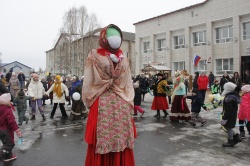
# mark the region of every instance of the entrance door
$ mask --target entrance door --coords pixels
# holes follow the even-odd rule
[[[245,83],[246,75],[247,74],[245,74],[248,69],[250,72],[250,56],[242,56],[241,59],[241,74],[242,82]]]

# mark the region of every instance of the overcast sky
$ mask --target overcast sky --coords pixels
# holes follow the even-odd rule
[[[62,26],[62,19],[65,11],[74,6],[77,7],[84,5],[87,9],[89,14],[94,12],[102,26],[105,26],[111,23],[118,25],[123,31],[131,32],[135,32],[134,23],[163,14],[204,1],[205,0],[150,0],[146,1],[140,0],[125,0],[121,1],[117,0],[0,0],[0,51],[2,63],[9,63],[15,61],[17,61],[37,70],[40,66],[44,70],[46,66],[46,56],[45,51],[51,49],[58,36],[60,27]]]

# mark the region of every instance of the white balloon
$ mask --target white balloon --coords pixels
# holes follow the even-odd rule
[[[80,100],[81,97],[79,93],[78,92],[74,92],[72,96],[73,99],[77,101]]]

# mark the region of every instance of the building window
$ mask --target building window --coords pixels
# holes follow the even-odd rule
[[[157,42],[157,49],[158,51],[162,51],[166,49],[166,39],[158,39]]]
[[[206,44],[206,31],[201,31],[199,32],[194,32],[193,35],[193,46],[207,45]]]
[[[201,60],[199,61],[197,66],[194,66],[194,72],[198,72],[207,71],[207,69],[206,60]]]
[[[250,22],[246,22],[248,23],[243,23],[243,40],[249,40],[250,38]]]
[[[182,62],[173,62],[173,71],[179,70],[180,71],[185,69],[185,62],[184,61]]]
[[[216,28],[216,43],[223,43],[232,42],[233,40],[233,26],[228,26],[224,27]]]
[[[222,75],[226,72],[229,74],[233,74],[233,58],[228,58],[230,59],[216,59],[216,74],[221,75]]]
[[[150,42],[148,40],[147,42],[143,42],[143,51],[144,53],[148,53],[150,50]]]
[[[185,36],[183,35],[179,35],[181,36],[174,36],[174,49],[186,48],[185,47]]]

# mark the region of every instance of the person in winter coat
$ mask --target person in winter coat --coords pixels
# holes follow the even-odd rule
[[[66,98],[69,98],[69,93],[68,89],[65,84],[62,83],[63,80],[61,79],[60,75],[56,75],[54,83],[49,89],[46,93],[48,96],[50,92],[53,92],[53,100],[54,104],[50,117],[52,120],[53,118],[58,105],[58,103],[61,111],[62,117],[62,119],[67,119],[68,117],[68,116],[65,109],[64,104],[65,106],[65,96],[66,93]],[[65,94],[63,93],[65,92]]]
[[[248,70],[244,73],[246,74],[245,77],[245,82],[246,84],[250,85],[250,70]]]
[[[240,126],[239,128],[240,132],[240,136],[243,140],[245,137],[245,132],[244,127],[243,125],[245,124],[248,131],[249,136],[250,134],[250,85],[245,85],[241,88],[242,92],[242,96],[239,110],[238,117]]]
[[[198,83],[197,80],[198,82],[199,72],[195,72],[195,74],[193,82],[193,89],[198,89]]]
[[[17,106],[18,118],[19,119],[18,122],[19,122],[18,125],[21,126],[24,120],[26,123],[27,124],[28,124],[29,118],[25,116],[25,115],[27,108],[27,101],[33,98],[29,96],[26,96],[24,91],[23,90],[22,88],[21,91],[20,89],[17,93],[17,95],[14,99],[14,103],[15,102]]]
[[[238,95],[240,91],[242,86],[242,81],[240,77],[238,72],[234,72],[232,79],[231,77],[231,82],[237,85],[236,89],[235,90],[237,93],[238,91]]]
[[[73,84],[72,79],[70,75],[67,75],[66,79],[65,84],[67,87],[70,92],[71,90],[72,84],[72,82]],[[71,100],[69,97],[68,101],[68,105],[71,105]]]
[[[212,72],[211,70],[210,73],[208,77],[209,81],[209,87],[211,90],[211,87],[214,82],[215,78],[213,73]]]
[[[163,118],[166,118],[168,114],[166,110],[170,108],[169,107],[166,97],[166,88],[170,89],[169,88],[168,85],[166,81],[163,77],[163,74],[159,73],[157,75],[158,79],[154,85],[153,86],[153,91],[154,97],[151,108],[153,110],[157,110],[157,114],[153,117],[155,117],[159,118],[160,116],[160,110],[162,110],[164,114]]]
[[[233,82],[227,82],[229,83],[225,83],[222,94],[222,96],[225,96],[223,103],[223,108],[221,124],[225,128],[228,135],[228,142],[222,144],[223,147],[234,147],[234,145],[241,141],[241,139],[238,133],[236,134],[233,129],[235,126],[237,117],[238,105],[240,102],[240,97],[238,93],[234,91],[236,87],[236,84],[231,83]]]
[[[184,80],[185,76],[183,75],[178,71],[175,73],[175,77],[176,77],[174,81],[174,89],[172,95],[172,104],[170,116],[170,120],[173,122],[179,122],[179,120],[183,120],[187,121],[191,119],[190,111],[187,105],[185,95],[186,97],[186,88],[184,82]]]
[[[191,105],[191,119],[190,123],[194,126],[196,126],[196,123],[197,121],[201,123],[201,126],[204,126],[207,122],[199,115],[201,110],[201,108],[202,106],[204,110],[206,110],[206,106],[204,104],[203,98],[202,96],[197,89],[193,89],[192,92],[192,96],[187,96],[187,99],[191,99],[192,100]]]
[[[0,140],[1,140],[3,145],[1,149],[1,153],[5,162],[7,162],[13,160],[17,158],[17,156],[12,153],[12,151],[15,145],[14,140],[14,131],[18,137],[22,137],[22,134],[15,120],[15,118],[12,111],[12,108],[10,100],[11,100],[11,96],[9,93],[5,93],[0,96]]]
[[[211,87],[212,94],[220,94],[221,93],[220,90],[221,90],[218,80],[215,80]]]
[[[15,73],[13,71],[12,76],[9,81],[10,91],[11,94],[14,98],[16,95],[16,93],[19,89],[19,82]],[[15,107],[15,102],[14,105]]]
[[[9,83],[9,81],[12,75],[13,69],[10,69],[9,71],[5,76],[7,84]],[[8,89],[10,90],[10,86],[8,85]]]
[[[140,106],[141,104],[141,89],[139,87],[139,83],[138,81],[133,84],[133,85],[135,93],[134,102],[134,112],[133,116],[137,116],[137,112],[138,110],[141,114],[141,118],[145,112]]]
[[[43,85],[45,92],[48,90],[47,85],[46,79],[44,77],[43,79],[42,77],[41,82]],[[43,101],[43,105],[47,105],[45,103],[46,97],[44,95],[42,101]],[[47,99],[48,99],[48,98],[47,97]]]
[[[32,112],[32,116],[30,120],[34,120],[36,119],[35,114],[36,116],[36,105],[37,105],[44,122],[46,119],[44,113],[44,109],[42,105],[42,99],[45,93],[45,91],[43,85],[39,80],[39,76],[35,73],[32,73],[32,76],[31,81],[28,87],[28,95],[32,97],[31,104]]]
[[[20,71],[17,77],[19,81],[19,85],[20,89],[23,89],[25,84],[25,76],[22,71]]]
[[[164,79],[166,80],[168,85],[172,85],[173,84],[173,80],[172,79],[169,75],[169,73],[165,73],[164,75]],[[166,93],[168,97],[168,101],[170,105],[171,103],[171,101],[172,91],[170,87],[169,90],[168,89]]]
[[[81,97],[80,100],[76,100],[71,96],[75,93],[79,93],[80,95],[81,96],[82,88],[82,83],[77,76],[74,76],[72,80],[72,83],[70,93],[70,97],[72,97],[72,101],[71,114],[71,120],[78,120],[82,117],[80,116],[84,116],[85,119],[88,116],[84,113],[86,109]]]
[[[225,72],[220,81],[221,92],[223,92],[224,89],[223,88],[225,83],[230,82],[231,81],[229,75],[228,76],[227,72]]]
[[[201,75],[199,76],[197,81],[198,85],[198,89],[203,98],[203,102],[204,102],[206,94],[208,84],[209,80],[208,82],[208,78],[205,73],[206,72],[201,72]]]
[[[147,78],[146,77],[144,73],[141,73],[140,77],[139,78],[139,85],[141,89],[142,93],[141,91],[142,97],[142,101],[144,101],[145,94],[147,93],[147,88],[149,87],[149,83]]]

